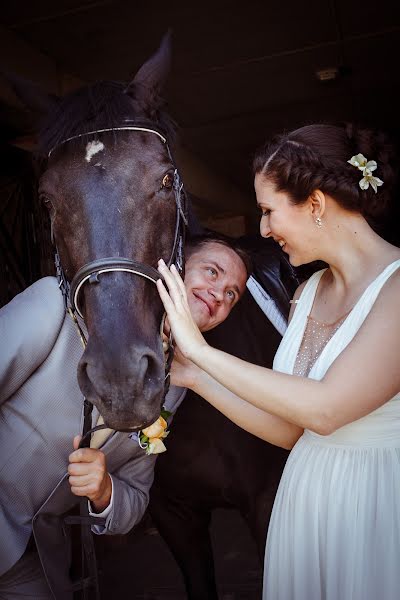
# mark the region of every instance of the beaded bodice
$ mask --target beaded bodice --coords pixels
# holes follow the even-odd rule
[[[305,329],[301,344],[295,362],[293,373],[299,376],[307,377],[316,361],[329,341],[340,327],[343,323],[349,313],[346,313],[333,323],[326,323],[319,321],[308,315]]]

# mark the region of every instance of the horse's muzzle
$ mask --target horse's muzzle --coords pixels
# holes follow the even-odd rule
[[[141,429],[151,424],[158,418],[164,397],[164,359],[149,349],[139,350],[135,348],[128,358],[127,354],[112,361],[108,353],[97,357],[91,348],[89,343],[78,366],[78,381],[82,392],[88,400],[96,406],[103,418],[106,425],[113,429],[125,431],[129,430],[133,431]]]

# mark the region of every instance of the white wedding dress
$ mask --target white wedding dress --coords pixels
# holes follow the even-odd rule
[[[342,427],[329,436],[322,436],[306,430],[291,452],[280,483],[271,517],[266,546],[263,600],[400,600],[400,392],[388,402],[365,417]],[[341,351],[348,345],[364,321],[383,285],[400,265],[399,259],[387,267],[370,285],[325,346],[311,369],[308,377],[320,380]],[[291,322],[275,357],[274,370],[292,374],[308,317],[318,284],[324,271],[320,271],[312,276],[303,290]],[[359,367],[368,371],[368,363]]]

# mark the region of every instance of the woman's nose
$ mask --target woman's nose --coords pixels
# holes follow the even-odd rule
[[[260,220],[260,233],[262,237],[267,238],[271,235],[271,232],[268,221],[269,220],[264,217],[263,216]]]

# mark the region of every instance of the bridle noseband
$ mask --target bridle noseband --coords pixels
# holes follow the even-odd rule
[[[70,291],[69,295],[71,307],[82,319],[83,316],[78,304],[79,292],[86,282],[90,284],[99,283],[99,275],[110,272],[125,272],[137,275],[156,283],[161,277],[160,273],[154,268],[141,263],[136,262],[126,258],[120,258],[108,257],[110,258],[97,259],[86,264],[76,273],[70,285]]]

